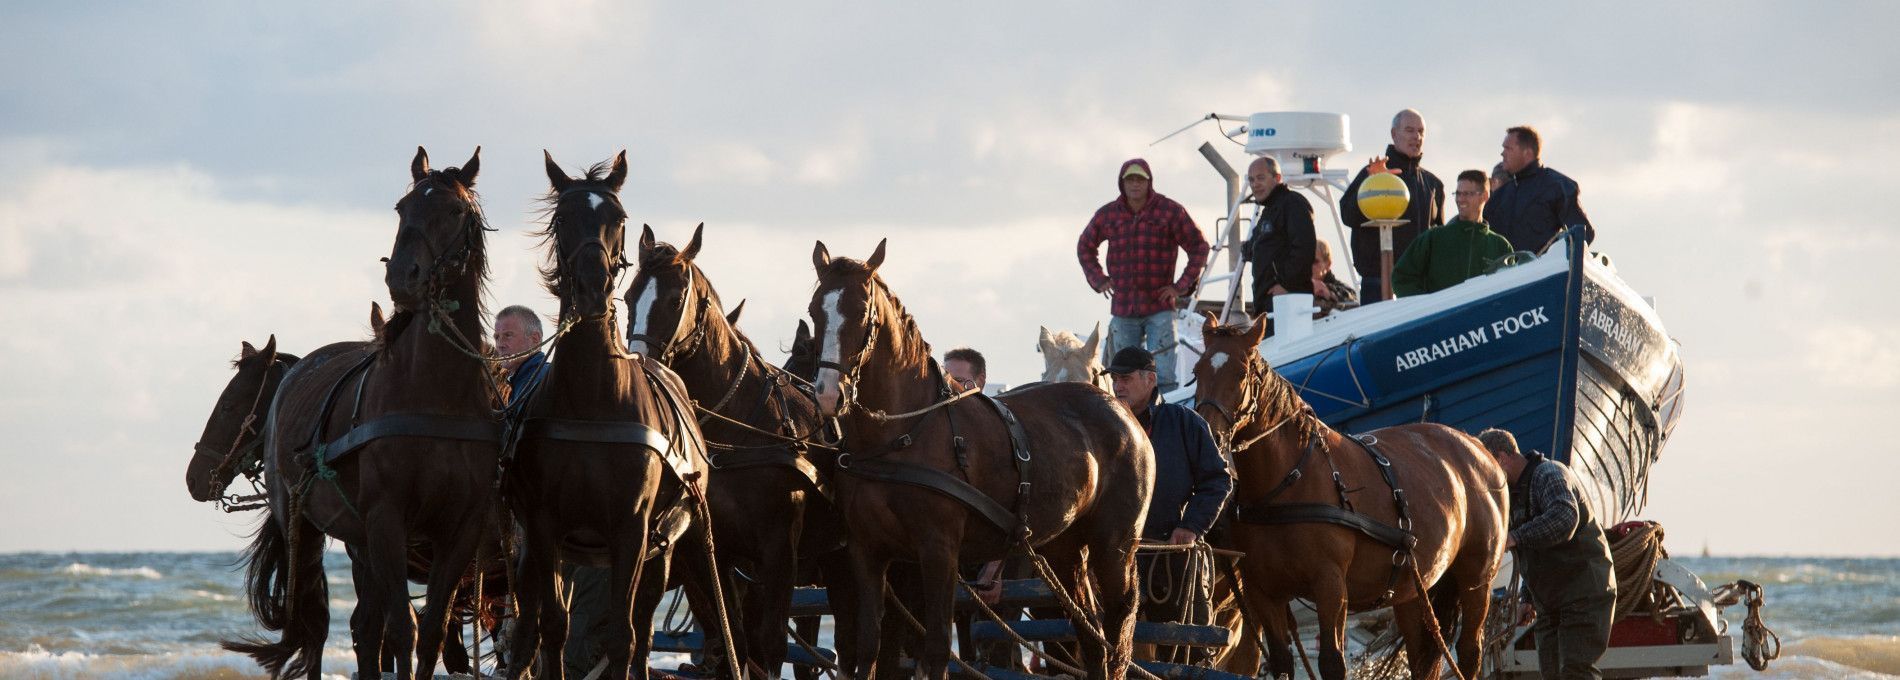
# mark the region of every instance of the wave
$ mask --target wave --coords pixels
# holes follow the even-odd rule
[[[87,577],[128,577],[152,580],[158,580],[164,578],[162,573],[148,566],[142,566],[127,568],[98,567],[81,562],[74,562],[55,569],[56,573]]]

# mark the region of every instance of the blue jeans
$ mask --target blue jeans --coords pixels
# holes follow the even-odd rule
[[[1177,378],[1178,370],[1175,364],[1175,354],[1176,338],[1174,326],[1175,314],[1171,309],[1144,317],[1113,317],[1109,327],[1108,350],[1105,356],[1111,363],[1115,353],[1126,347],[1142,345],[1154,356],[1158,374],[1157,389],[1162,395],[1177,388]]]

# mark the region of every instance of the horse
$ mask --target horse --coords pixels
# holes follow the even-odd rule
[[[727,314],[711,281],[694,261],[703,244],[703,223],[683,250],[656,240],[650,227],[644,227],[638,243],[638,268],[626,292],[629,350],[656,358],[679,374],[704,414],[700,418],[712,452],[708,486],[721,562],[754,577],[740,607],[744,658],[761,672],[777,678],[786,654],[785,627],[794,586],[811,580],[812,557],[823,554],[838,555],[826,580],[835,586],[848,566],[842,559],[844,528],[824,495],[824,484],[808,455],[826,447],[816,441],[823,424],[814,401],[800,388],[801,380],[765,362],[753,342],[733,325],[744,303]],[[831,589],[836,607],[854,608],[849,587]],[[840,618],[839,640],[848,640],[854,633],[849,619]]]
[[[882,241],[867,261],[831,257],[821,241],[812,254],[819,280],[808,308],[820,354],[815,389],[822,413],[840,420],[847,450],[832,462],[836,502],[849,523],[851,555],[859,588],[856,676],[873,677],[887,568],[896,559],[919,564],[925,639],[918,670],[929,677],[946,678],[953,597],[958,564],[1000,559],[1012,548],[1039,548],[1075,605],[1086,673],[1095,678],[1120,678],[1126,673],[1137,604],[1133,554],[1152,489],[1153,450],[1131,413],[1103,391],[1087,385],[1056,383],[1022,390],[991,400],[974,391],[954,394],[914,322],[876,272],[886,256]]]
[[[1112,385],[1103,368],[1100,353],[1100,326],[1099,321],[1086,340],[1082,340],[1068,330],[1052,332],[1046,327],[1040,327],[1037,350],[1043,357],[1045,364],[1042,380],[1046,382],[1079,382],[1092,384],[1112,394]]]
[[[548,252],[541,272],[546,288],[560,299],[561,326],[553,340],[553,362],[542,383],[527,397],[520,418],[518,451],[509,462],[505,489],[525,532],[517,622],[510,647],[522,657],[508,669],[517,678],[540,658],[534,678],[561,678],[564,674],[561,652],[567,636],[567,611],[559,592],[558,570],[564,560],[610,567],[604,678],[626,678],[633,664],[645,672],[654,611],[665,589],[673,542],[685,538],[695,548],[710,549],[704,514],[692,511],[696,500],[703,509],[705,450],[684,386],[676,375],[652,358],[625,352],[614,318],[613,295],[618,273],[625,268],[625,212],[617,195],[628,173],[624,150],[610,162],[593,165],[581,178],[572,178],[544,151],[549,223],[541,233]],[[710,577],[712,566],[701,561],[706,555],[689,548],[683,556]]]
[[[1320,675],[1331,680],[1345,678],[1344,630],[1347,613],[1391,606],[1402,634],[1413,678],[1439,678],[1442,634],[1464,620],[1456,641],[1458,673],[1472,679],[1481,667],[1481,634],[1490,603],[1490,587],[1504,550],[1509,499],[1504,473],[1475,437],[1440,424],[1418,423],[1383,428],[1352,439],[1321,423],[1293,385],[1273,371],[1257,349],[1268,327],[1263,315],[1248,325],[1222,325],[1209,313],[1202,329],[1207,348],[1194,368],[1196,408],[1232,455],[1236,472],[1234,542],[1246,555],[1238,565],[1245,602],[1267,631],[1270,674],[1292,674],[1288,603],[1298,597],[1314,602],[1320,618]]]
[[[229,485],[241,472],[256,480],[262,466],[263,422],[284,375],[301,358],[296,355],[278,352],[273,334],[261,350],[242,340],[239,357],[230,364],[236,372],[221,392],[194,448],[186,473],[186,485],[193,499],[202,502],[220,501]]]
[[[383,277],[396,310],[378,340],[334,343],[310,353],[283,375],[265,425],[264,463],[269,509],[247,551],[247,591],[252,612],[266,630],[282,632],[277,643],[253,638],[223,642],[224,648],[251,656],[271,675],[319,677],[329,615],[322,560],[326,534],[350,546],[359,602],[352,624],[359,675],[378,674],[384,653],[395,656],[397,677],[432,674],[450,618],[450,604],[483,540],[498,523],[492,503],[500,429],[493,416],[500,403],[495,373],[481,354],[483,331],[480,303],[486,272],[484,222],[473,187],[479,171],[479,148],[463,166],[431,171],[426,151],[419,147],[411,165],[411,186],[396,206],[400,222]],[[411,546],[426,543],[429,559],[427,597],[419,627],[407,593]]]

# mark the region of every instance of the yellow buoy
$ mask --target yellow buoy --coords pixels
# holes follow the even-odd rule
[[[1401,218],[1409,205],[1409,190],[1404,181],[1396,175],[1383,172],[1371,173],[1361,184],[1356,197],[1358,205],[1363,215],[1369,219],[1388,220]]]

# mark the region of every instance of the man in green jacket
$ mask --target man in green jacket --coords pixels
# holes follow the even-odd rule
[[[1489,228],[1481,218],[1489,194],[1486,175],[1478,170],[1467,170],[1459,174],[1454,195],[1459,212],[1457,218],[1450,223],[1430,229],[1412,242],[1394,266],[1391,279],[1394,294],[1401,297],[1439,291],[1485,272],[1489,266],[1513,251],[1509,241]]]

